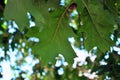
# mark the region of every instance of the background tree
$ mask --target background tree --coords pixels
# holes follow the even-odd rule
[[[97,80],[110,79],[115,80],[120,78],[119,73],[120,75],[120,50],[119,46],[120,44],[120,17],[119,19],[120,13],[120,0],[0,0],[0,44],[1,53],[4,56],[0,56],[1,62],[1,66],[3,61],[7,61],[11,63],[10,66],[12,70],[17,71],[19,75],[14,75],[12,79],[21,80],[27,79],[36,80],[49,80],[47,79],[56,80],[80,80],[78,79],[85,80],[90,79]],[[30,75],[28,71],[22,70],[22,66],[29,64],[26,59],[31,55],[32,60],[37,62],[31,65],[33,71]],[[87,56],[83,62],[79,60],[85,56],[78,56],[83,53],[79,53],[78,54],[77,50],[84,51],[84,54],[87,54]],[[11,55],[13,55],[17,58],[14,63],[16,64],[12,66],[12,59]],[[3,78],[2,71],[2,67],[0,67],[1,69],[0,77]],[[17,54],[9,54],[13,52]]]

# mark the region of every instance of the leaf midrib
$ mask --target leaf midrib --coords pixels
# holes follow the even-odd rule
[[[52,41],[54,41],[55,38],[60,27],[60,25],[62,21],[62,20],[64,17],[64,16],[68,9],[70,5],[68,5],[63,12],[60,17],[58,21],[57,22],[56,28],[53,35]],[[71,4],[73,0],[69,3]]]
[[[82,0],[82,2],[84,5],[88,13],[92,23],[94,26],[94,28],[100,37],[100,38],[104,38],[102,36],[99,32],[97,28],[97,26],[92,16],[91,15],[91,14],[87,5],[84,0]]]

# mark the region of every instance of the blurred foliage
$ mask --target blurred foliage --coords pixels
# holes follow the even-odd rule
[[[113,47],[120,48],[120,43],[118,40],[120,37],[120,0],[65,0],[65,2],[62,0],[8,0],[5,5],[4,0],[0,0],[0,47],[4,52],[4,56],[0,56],[0,60],[1,62],[5,60],[10,62],[10,54],[7,53],[11,50],[13,51],[18,50],[16,57],[19,55],[22,55],[22,58],[18,59],[15,66],[10,66],[15,72],[15,70],[19,71],[19,76],[15,76],[12,80],[25,80],[23,79],[28,78],[31,80],[89,80],[102,80],[110,78],[112,80],[120,79],[120,51],[114,50]],[[81,65],[79,64],[82,63],[78,61],[75,68],[72,67],[73,63],[73,58],[75,58],[75,52],[72,47],[73,45],[80,50],[86,49],[89,54],[97,56],[94,61],[91,60],[91,56],[86,57],[85,63]],[[36,58],[40,60],[33,68],[33,72],[31,76],[27,76],[27,72],[21,70],[20,66],[27,63],[25,60],[26,57],[30,55],[31,53],[34,57],[34,61]],[[75,41],[72,43],[67,40],[71,37],[74,37]],[[3,78],[2,71],[2,67],[0,67],[0,78]],[[28,51],[32,48],[32,52]],[[55,65],[59,62],[59,66]],[[63,63],[68,63],[67,66]],[[61,53],[64,57],[60,56]],[[58,71],[63,71],[61,73]]]

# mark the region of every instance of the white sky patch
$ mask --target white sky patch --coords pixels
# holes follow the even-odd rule
[[[118,52],[118,55],[120,55],[120,48],[115,46],[114,45],[113,50],[114,50]]]
[[[0,48],[0,57],[4,57],[4,52],[2,48]]]
[[[69,36],[68,41],[72,43],[72,45],[73,45],[75,41],[74,37],[70,37]]]
[[[116,42],[116,45],[119,45],[120,43],[120,38],[118,38]]]
[[[67,38],[69,39],[67,40],[71,42],[71,45],[75,52],[77,56],[78,57],[74,58],[74,60],[73,69],[74,67],[75,69],[78,62],[81,67],[83,64],[86,64],[86,57],[90,56],[89,55],[88,53],[85,49],[81,50],[80,49],[75,47],[74,45],[75,39],[73,37],[69,37],[71,38]]]
[[[65,5],[65,0],[60,0],[60,5],[63,6]]]
[[[75,39],[72,37],[68,39],[71,43],[72,47],[73,48],[75,52],[78,57],[79,59],[80,57],[80,61],[85,61],[86,57],[88,57],[88,52],[87,51],[83,49],[84,50],[80,50],[80,49],[75,47],[74,45]]]
[[[94,72],[91,74],[89,70],[88,72],[84,73],[84,76],[88,77],[88,78],[93,80],[96,76],[97,79],[97,76],[95,72]]]
[[[16,61],[17,61],[21,59],[22,57],[21,53],[20,53],[16,48],[13,52],[12,49],[9,49],[9,51],[7,51],[7,53],[10,57],[10,61],[3,61],[5,60],[1,61],[1,64],[0,64],[2,68],[2,73],[3,77],[1,78],[0,79],[1,80],[11,80],[11,78],[14,78],[18,76],[19,75],[19,71],[17,70],[12,70],[10,66],[11,65],[12,66],[16,66],[15,60]],[[25,62],[22,62],[24,63],[20,66],[18,66],[20,69],[28,73],[26,74],[30,76],[33,72],[32,69],[32,68],[35,64],[39,62],[39,60],[35,59],[37,60],[33,60],[33,55],[30,55],[25,58]],[[2,48],[0,48],[0,53],[1,53],[0,57],[2,57],[3,56],[4,58],[4,52]]]
[[[73,68],[76,68],[77,63],[80,67],[81,66],[83,66],[81,65],[86,64],[86,57],[88,57],[88,52],[85,50],[74,49],[76,53],[76,55],[79,57],[74,58],[74,61]],[[79,63],[80,64],[78,64],[78,63]]]
[[[30,27],[31,27],[35,26],[35,22],[31,20],[31,15],[28,11],[27,14],[27,15],[30,20],[29,19]]]
[[[101,62],[100,60],[100,65],[107,65],[107,61],[106,63],[103,59]]]
[[[3,77],[3,79],[1,80],[11,80],[11,77],[13,77],[13,72],[11,71],[10,64],[9,62],[4,61],[2,62],[1,63],[2,69],[3,73],[2,71]]]
[[[88,52],[86,50],[82,50],[75,48],[77,49],[73,49],[75,50],[76,54],[80,59],[80,61],[85,61],[86,57],[88,57]]]
[[[31,27],[35,26],[35,22],[31,21],[30,22],[30,27]]]
[[[120,38],[118,38],[119,43],[120,42]]]
[[[93,53],[89,53],[89,54],[90,59],[93,63],[94,61],[95,60],[97,56],[92,54]]]
[[[58,70],[58,74],[60,75],[64,74],[64,70],[65,69],[61,68],[59,69]]]
[[[33,56],[30,55],[26,57],[25,60],[27,62],[23,63],[22,67],[21,65],[21,70],[28,72],[28,73],[26,74],[31,75],[33,71],[32,72],[32,68],[37,62],[38,64],[39,60],[33,60]]]
[[[35,37],[31,37],[27,40],[29,41],[38,42],[40,41],[39,38]]]
[[[62,65],[64,65],[65,59],[63,55],[61,54],[59,54],[57,58],[56,56],[56,61],[57,59],[55,66],[58,67]],[[58,59],[61,58],[60,60]]]
[[[120,53],[120,48],[119,47],[115,47],[114,45],[113,49],[116,51],[119,51]]]
[[[61,66],[62,63],[61,60],[57,60],[55,66],[57,67]]]

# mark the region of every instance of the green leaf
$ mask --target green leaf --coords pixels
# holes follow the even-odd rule
[[[116,19],[116,22],[120,24],[120,20],[119,15],[120,15],[119,11],[120,5],[120,0],[105,0],[103,1],[106,8],[107,9],[111,12]]]
[[[97,46],[100,50],[104,52],[108,50],[109,50],[110,46],[114,44],[113,43],[111,39],[110,38],[110,34],[111,34],[113,30],[114,20],[112,16],[105,10],[104,11],[102,4],[101,6],[100,2],[94,0],[92,3],[92,1],[88,3],[90,4],[88,5],[83,1],[85,0],[82,0],[83,5],[84,3],[85,9],[81,14],[81,17],[83,21],[83,25],[80,29],[80,32],[85,32],[85,39],[86,37],[85,44],[85,48],[86,46],[87,50],[91,50],[93,47]]]
[[[29,24],[27,16],[27,12],[25,8],[25,6],[23,0],[8,0],[7,4],[4,11],[4,18],[8,20],[11,20],[9,19],[14,20],[15,20],[18,25],[20,29],[23,29],[23,27],[27,27]]]
[[[72,30],[68,25],[68,20],[65,16],[65,14],[67,10],[67,8],[62,7],[57,4],[59,4],[59,0],[56,4],[56,0],[51,1],[46,3],[44,2],[40,3],[40,5],[48,5],[43,7],[45,8],[39,7],[40,9],[41,14],[44,15],[45,21],[46,22],[43,27],[43,30],[42,31],[38,29],[34,29],[37,28],[39,27],[36,27],[33,29],[30,29],[26,35],[30,37],[30,36],[34,36],[39,38],[40,40],[41,41],[34,46],[33,47],[33,52],[36,56],[40,58],[43,65],[48,63],[50,61],[54,62],[55,61],[55,57],[59,55],[57,54],[63,54],[63,55],[68,62],[71,63],[73,62],[73,59],[75,56],[74,50],[72,48],[69,42],[68,41],[68,37],[75,36],[73,31]],[[51,12],[48,11],[48,8],[52,8],[55,9]],[[33,32],[36,32],[36,34],[33,34]],[[36,15],[35,15],[36,17],[38,16]]]
[[[36,20],[34,21],[38,23],[35,25],[39,25],[39,26],[43,24],[41,23],[45,23],[44,20],[44,19],[41,14],[38,8],[36,7],[40,7],[39,6],[35,4],[34,0],[8,0],[7,4],[4,11],[4,18],[7,20],[15,20],[20,30],[22,31],[24,28],[29,27],[29,20],[27,14],[28,12],[32,14],[34,17],[35,15]]]

